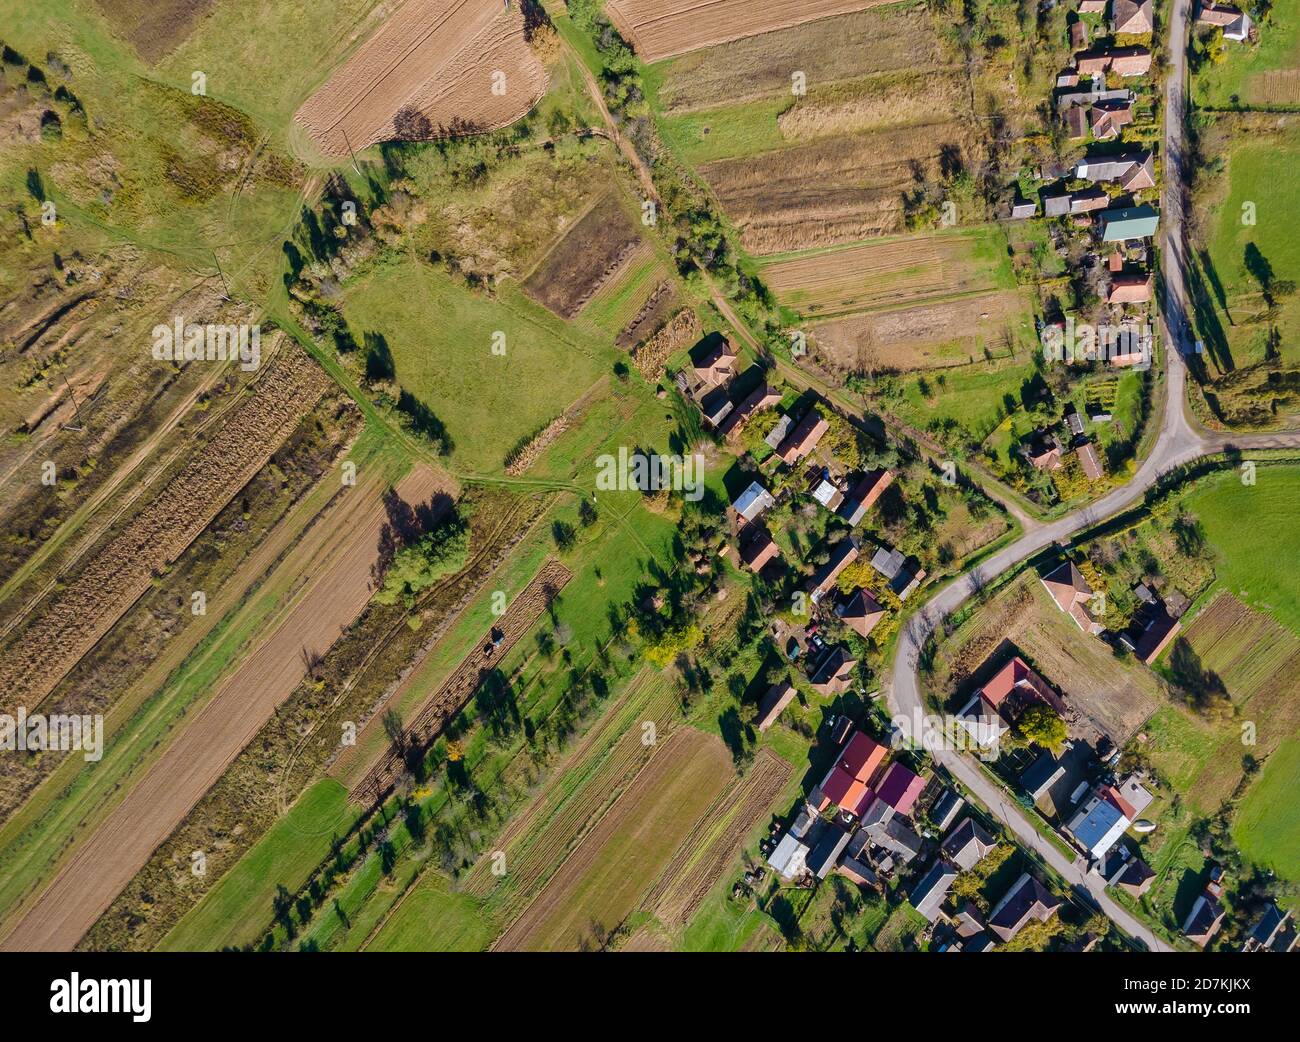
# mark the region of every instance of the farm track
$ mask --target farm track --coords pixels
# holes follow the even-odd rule
[[[451,718],[463,708],[489,673],[503,661],[513,647],[530,629],[572,577],[571,572],[558,561],[549,557],[537,575],[514,600],[493,628],[504,634],[501,642],[484,654],[482,648],[490,644],[489,635],[467,656],[404,730],[404,745],[425,749],[436,739]],[[404,757],[397,749],[389,748],[381,759],[351,791],[352,799],[377,801],[397,784],[406,770]]]
[[[327,378],[305,354],[286,350],[237,411],[138,515],[41,609],[23,630],[11,638],[0,662],[0,686],[7,706],[37,707],[84,654],[93,646],[166,568],[187,548],[227,503],[265,464],[283,440],[328,387]]]
[[[388,518],[381,498],[353,498],[342,503],[333,530],[337,535],[329,558],[282,621],[219,688],[210,701],[176,735],[159,758],[73,854],[0,945],[3,950],[70,950],[222,774],[306,674],[306,659],[329,646],[364,607],[371,594],[372,570],[378,558],[379,536]],[[425,502],[440,489],[440,478],[428,468],[418,467],[399,484],[396,492],[408,503]]]

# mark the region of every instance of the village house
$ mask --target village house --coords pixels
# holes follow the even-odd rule
[[[1150,665],[1172,641],[1181,630],[1181,622],[1173,617],[1163,603],[1153,599],[1139,608],[1129,628],[1120,634],[1120,641],[1144,664]]]
[[[1042,470],[1056,470],[1062,466],[1062,455],[1063,449],[1059,437],[1050,432],[1040,431],[1033,434],[1023,447],[1024,456],[1034,468]]]
[[[1156,183],[1153,152],[1147,149],[1145,152],[1129,153],[1113,156],[1085,158],[1077,162],[1074,173],[1077,178],[1091,182],[1116,182],[1126,193],[1154,187]]]
[[[809,582],[809,590],[812,602],[817,604],[833,586],[841,571],[856,560],[859,553],[857,546],[851,537],[843,540],[832,549],[827,563],[821,566]]]
[[[1094,138],[1099,141],[1111,141],[1120,134],[1123,127],[1132,124],[1133,115],[1131,103],[1124,101],[1101,101],[1092,105],[1089,110],[1089,127]]]
[[[939,860],[913,888],[909,897],[910,902],[925,919],[932,923],[942,917],[941,907],[947,897],[952,885],[959,873],[954,867]]]
[[[1097,636],[1104,631],[1104,625],[1094,617],[1088,606],[1095,596],[1094,592],[1074,563],[1067,561],[1040,579],[1060,610],[1067,612],[1084,632]]]
[[[1153,32],[1152,0],[1113,0],[1112,9],[1112,25],[1114,34],[1139,35],[1149,34]]]
[[[1155,874],[1153,869],[1121,843],[1116,845],[1107,856],[1103,864],[1098,866],[1098,870],[1110,887],[1118,887],[1135,898],[1141,897],[1153,885]]]
[[[775,499],[759,482],[754,481],[746,488],[732,505],[733,510],[737,516],[747,522],[752,522],[763,513],[775,505]]]
[[[1102,241],[1111,243],[1153,237],[1157,232],[1159,215],[1148,203],[1140,206],[1103,211],[1098,217],[1103,230]]]
[[[775,406],[781,399],[781,394],[762,382],[718,425],[718,430],[724,437],[738,432],[741,426],[756,413]]]
[[[966,817],[944,840],[941,846],[941,852],[943,856],[964,871],[970,871],[996,847],[996,840],[973,817]]]
[[[1104,469],[1094,443],[1089,441],[1076,446],[1075,452],[1083,472],[1089,481],[1099,480],[1104,474]]]
[[[1153,275],[1112,275],[1107,296],[1107,303],[1113,305],[1144,303],[1151,301],[1153,284]]]
[[[840,515],[854,528],[861,523],[866,514],[894,480],[894,475],[888,470],[882,469],[866,472],[854,487],[845,495],[839,510]]]
[[[826,696],[841,694],[850,688],[857,662],[844,647],[837,647],[828,650],[827,654],[810,675],[811,687],[820,694]]]
[[[1036,878],[1025,872],[990,912],[988,919],[988,928],[1004,941],[1011,941],[1031,919],[1043,922],[1055,914],[1061,902],[1049,893]]]
[[[1065,831],[1092,861],[1101,861],[1130,826],[1135,817],[1135,811],[1123,798],[1114,786],[1096,787],[1079,807],[1065,827]]]
[[[738,356],[725,338],[718,337],[703,359],[693,367],[697,389],[702,390],[716,388],[729,382],[736,374],[735,366]]]
[[[1186,937],[1199,947],[1204,948],[1221,928],[1225,913],[1219,899],[1221,895],[1221,886],[1215,881],[1211,881],[1197,897],[1183,924],[1182,931]]]
[[[983,687],[976,691],[957,715],[963,726],[981,746],[990,745],[1009,729],[1030,704],[1047,705],[1063,717],[1067,715],[1067,707],[1059,695],[1018,655],[1012,657]]]
[[[1242,43],[1250,36],[1251,22],[1249,15],[1233,6],[1208,3],[1200,3],[1196,18],[1197,24],[1222,27],[1224,39]]]
[[[877,548],[871,560],[872,568],[888,581],[889,587],[901,600],[905,600],[927,575],[924,570],[913,571],[907,562],[908,558],[897,549],[887,549],[882,546]]]
[[[861,731],[855,731],[819,785],[812,790],[808,802],[818,813],[833,805],[850,814],[859,816],[876,797],[870,785],[887,757],[889,749]]]
[[[718,386],[707,392],[698,402],[704,419],[711,427],[719,428],[732,412],[734,407],[727,390],[725,386]]]
[[[870,591],[859,588],[845,600],[837,603],[834,610],[836,615],[847,626],[864,638],[869,637],[875,626],[884,618],[886,611],[876,600]]]
[[[776,449],[776,455],[788,465],[792,466],[812,452],[829,429],[829,423],[821,415],[816,406],[812,406]]]
[[[757,573],[780,554],[780,549],[765,527],[757,523],[746,525],[741,535],[739,559],[753,572]]]
[[[876,797],[898,814],[909,816],[925,785],[925,781],[896,759],[885,770],[875,785]]]
[[[760,732],[766,731],[796,695],[796,690],[787,680],[771,686],[760,701],[755,725]]]
[[[1149,49],[1141,46],[1132,46],[1107,51],[1080,53],[1075,56],[1075,66],[1080,76],[1096,76],[1111,72],[1118,76],[1125,78],[1147,74],[1150,70],[1152,62],[1152,55]]]
[[[1253,926],[1242,949],[1243,952],[1291,952],[1296,950],[1300,940],[1290,911],[1283,912],[1276,904],[1270,904],[1263,915]]]
[[[929,810],[928,816],[932,824],[941,833],[951,825],[956,816],[965,805],[965,800],[954,789],[945,788],[942,794],[934,801]]]

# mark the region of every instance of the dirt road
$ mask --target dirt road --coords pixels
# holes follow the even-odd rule
[[[330,522],[340,535],[313,580],[306,585],[282,623],[221,686],[210,702],[178,733],[162,756],[82,845],[0,945],[3,950],[71,950],[124,887],[300,682],[306,672],[305,656],[326,651],[363,608],[371,595],[371,569],[377,558],[380,532],[387,517],[380,497],[342,501]],[[397,486],[398,494],[408,503],[426,502],[442,487],[435,473],[420,465]]]

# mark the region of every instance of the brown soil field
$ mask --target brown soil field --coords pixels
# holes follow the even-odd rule
[[[506,126],[529,112],[545,91],[549,76],[525,39],[523,15],[519,4],[505,6],[498,0],[407,0],[294,115],[324,153],[339,158],[378,142],[397,139],[423,140],[450,134],[484,132]],[[505,74],[504,89],[495,89],[499,73]]]
[[[330,385],[327,375],[298,347],[286,342],[242,405],[207,443],[199,446],[184,467],[81,570],[37,608],[29,622],[7,640],[0,662],[0,689],[4,690],[4,705],[36,708],[79,659],[97,642],[149,586],[154,577],[179,556],[236,493],[251,479]]]
[[[151,64],[157,61],[185,40],[192,29],[218,0],[95,0],[95,4],[117,34],[128,40],[142,59]]]
[[[362,413],[340,392],[323,398],[259,472],[222,511],[177,561],[164,584],[153,585],[52,691],[46,703],[47,714],[104,714],[106,738],[132,718],[142,702],[165,687],[168,677],[214,629],[230,609],[261,588],[280,557],[303,531],[288,518],[302,517],[314,502],[323,506],[341,490],[330,468],[363,426]],[[0,762],[0,820],[8,820],[34,787],[59,769],[68,756],[52,753],[37,757],[4,757]],[[190,590],[207,593],[207,613],[197,616],[191,612]],[[74,753],[68,766],[75,768],[79,759]]]
[[[727,214],[740,226],[742,245],[754,254],[768,254],[841,244],[889,234],[902,228],[902,194],[918,182],[937,177],[941,151],[954,148],[965,156],[972,132],[968,124],[953,121],[822,139],[805,145],[708,163],[700,171],[713,188]]]
[[[1139,664],[1119,662],[1106,643],[1084,634],[1068,615],[1058,610],[1036,575],[1032,572],[1017,579],[965,624],[941,648],[933,680],[937,691],[968,690],[990,656],[1008,640],[1022,651],[1043,677],[1065,694],[1068,707],[1122,747],[1164,700],[1161,683],[1152,672]]]
[[[668,320],[678,300],[676,289],[670,281],[664,281],[655,287],[628,324],[621,330],[616,340],[618,347],[633,348],[649,340],[668,324]],[[690,328],[689,320],[683,320],[683,331]]]
[[[623,36],[631,42],[643,60],[653,62],[694,50],[883,4],[890,0],[801,0],[796,4],[756,4],[749,0],[609,0],[605,6],[608,15]]]
[[[532,904],[493,946],[499,950],[568,950],[599,946],[637,905],[641,896],[668,862],[681,839],[688,834],[732,778],[732,760],[720,738],[687,728],[677,731],[660,746],[640,774],[575,849]]]
[[[616,190],[606,193],[573,225],[523,283],[528,294],[561,317],[572,318],[600,288],[647,248],[627,217],[621,197]]]
[[[671,929],[686,925],[713,889],[733,866],[748,836],[767,813],[790,779],[794,768],[770,750],[762,749],[745,775],[729,785],[673,857],[669,868],[655,885],[644,904],[663,925]]]
[[[857,373],[884,373],[955,367],[971,364],[990,365],[984,354],[985,348],[996,358],[1009,357],[1016,327],[1025,307],[1017,291],[997,291],[948,300],[847,316],[814,326],[812,336],[817,358],[828,370]]]
[[[763,97],[790,97],[792,70],[806,73],[810,97],[818,94],[820,85],[884,73],[933,67],[941,61],[941,53],[927,11],[889,7],[827,18],[717,46],[678,57],[665,67],[665,80],[660,89],[660,102],[673,113],[746,102]]]
[[[680,718],[675,691],[670,685],[659,683],[657,675],[643,672],[552,772],[553,779],[580,779],[570,789],[553,781],[540,792],[495,841],[495,847],[506,854],[507,874],[501,879],[490,874],[490,857],[478,860],[465,879],[465,890],[489,903],[490,913],[497,922],[510,922],[532,901],[586,833],[596,826],[607,809],[631,783],[657,747],[644,745],[642,723],[653,721],[659,744],[671,735]]]
[[[327,562],[299,594],[297,602],[282,622],[220,686],[212,698],[174,738],[156,762],[76,850],[44,892],[0,945],[4,950],[70,950],[222,774],[307,673],[307,659],[326,651],[361,611],[372,594],[372,573],[380,553],[380,538],[388,517],[381,497],[344,499],[331,526],[338,535]],[[407,503],[426,503],[443,488],[440,477],[420,465],[397,486],[397,494]]]
[[[631,354],[638,369],[647,380],[658,381],[663,375],[666,362],[674,353],[692,346],[703,337],[703,329],[695,309],[687,308],[679,312],[648,339],[632,348]]]
[[[1283,69],[1257,74],[1251,77],[1247,85],[1247,96],[1252,104],[1264,106],[1274,105],[1291,106],[1300,104],[1300,69]]]
[[[464,707],[487,675],[503,661],[518,640],[525,636],[572,576],[568,568],[549,557],[538,573],[513,601],[493,627],[503,635],[499,644],[485,654],[484,649],[490,645],[490,634],[486,634],[455,671],[418,711],[404,733],[408,745],[426,748],[435,740],[449,721]],[[351,790],[352,798],[359,800],[378,800],[395,786],[406,770],[401,753],[390,747],[383,756]]]

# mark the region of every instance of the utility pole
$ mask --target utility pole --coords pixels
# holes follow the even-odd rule
[[[341,125],[340,130],[343,135],[346,144],[350,153],[354,169],[359,177],[363,176],[358,163],[355,152],[351,144],[345,129]]]
[[[222,281],[224,290],[222,299],[226,301],[230,301],[229,286],[217,256],[214,250],[210,250],[219,275]]]

